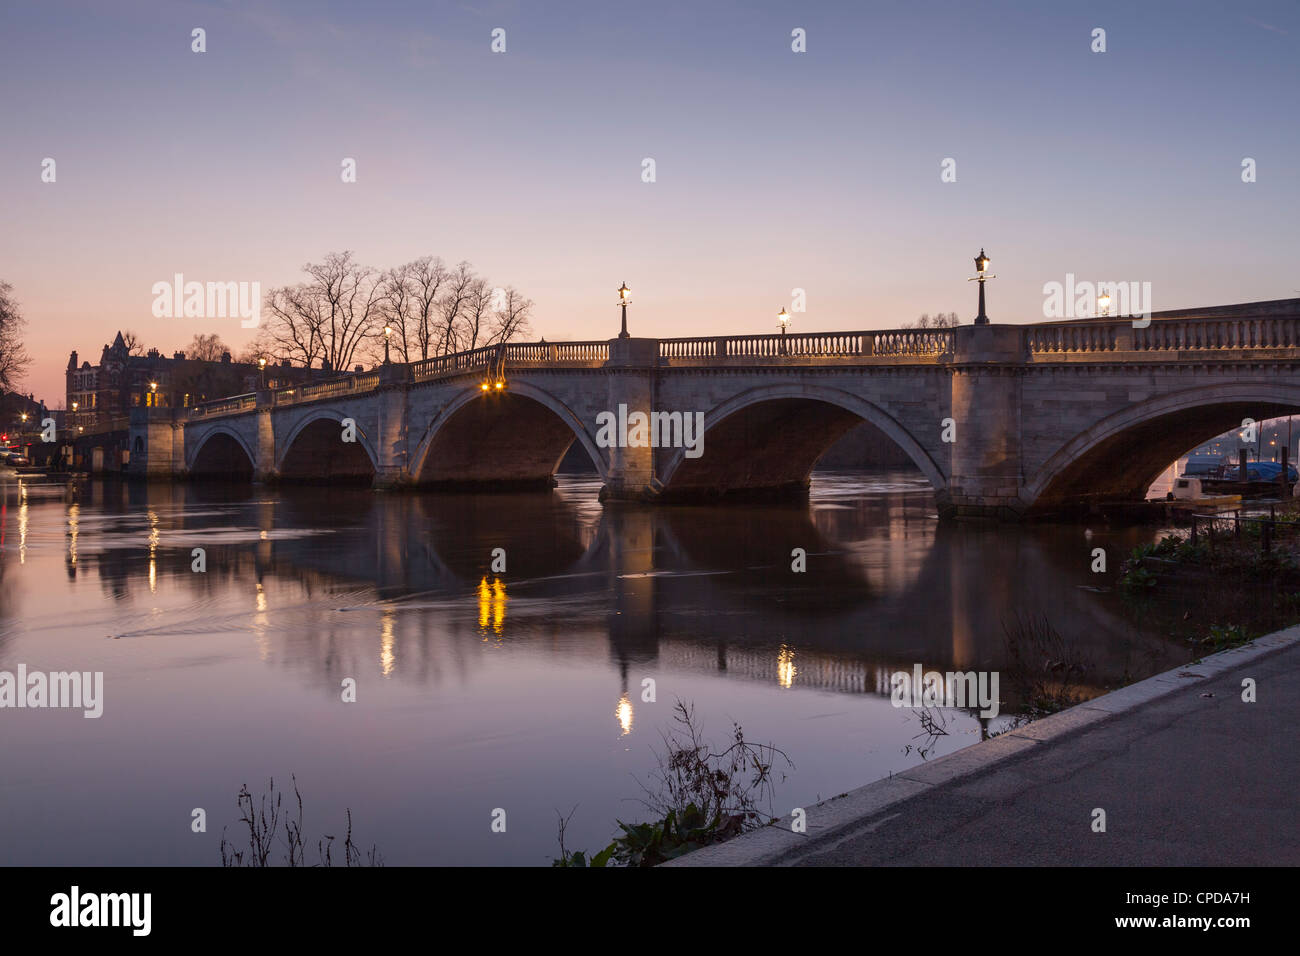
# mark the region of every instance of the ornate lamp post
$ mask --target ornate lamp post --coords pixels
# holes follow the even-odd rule
[[[263,356],[258,359],[260,382],[260,387],[264,390],[266,386],[265,379],[265,368],[268,360]]]
[[[151,391],[152,399],[151,401],[152,407],[157,407],[157,394],[158,383],[155,381],[150,381],[149,386]]]
[[[627,307],[630,301],[630,290],[624,282],[618,290],[622,315],[621,331],[618,338],[628,338],[629,336],[627,325]]]
[[[78,418],[77,411],[79,407],[79,402],[74,401],[71,406],[73,414],[72,417],[72,424],[76,424]]]
[[[990,261],[982,248],[980,254],[975,258],[975,262],[978,275],[967,280],[979,282],[978,314],[974,321],[974,325],[987,325],[991,323],[985,312],[985,300],[984,283],[988,279],[997,277],[993,275],[985,275]]]
[[[1109,312],[1111,299],[1109,292],[1103,292],[1098,298],[1097,302],[1100,316],[1105,317],[1109,316]]]
[[[385,325],[383,332],[384,336],[385,352],[384,363],[385,365],[390,364],[390,340],[393,330],[390,325]]]
[[[783,306],[778,316],[778,321],[781,329],[780,352],[781,355],[787,355],[786,334],[788,324],[790,320],[790,316]]]

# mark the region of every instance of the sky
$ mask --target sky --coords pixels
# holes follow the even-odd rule
[[[190,281],[297,283],[302,265],[343,249],[380,268],[428,255],[470,262],[495,285],[514,285],[535,301],[533,332],[549,341],[603,339],[618,334],[617,286],[632,287],[631,334],[655,337],[774,333],[777,313],[803,288],[807,311],[793,313],[792,331],[896,328],[928,312],[975,316],[974,257],[983,247],[992,259],[987,308],[994,322],[1043,321],[1044,283],[1067,279],[1150,282],[1156,310],[1300,296],[1296,226],[1300,184],[1300,2],[680,2],[75,2],[3,0],[0,45],[0,278],[11,283],[25,316],[33,364],[21,387],[60,408],[69,350],[93,362],[120,327],[170,355],[202,331],[240,349],[254,335],[235,318],[154,318],[152,286],[181,272]],[[206,53],[191,51],[193,28],[206,30]],[[345,157],[356,160],[356,182],[341,181]],[[1255,159],[1256,182],[1242,182],[1242,161]],[[55,159],[56,181],[41,182],[44,159]],[[805,30],[806,52],[792,51],[792,30]],[[1105,29],[1106,51],[1093,53],[1093,29]],[[943,160],[955,160],[956,181],[942,182]],[[495,29],[505,30],[505,52],[492,52]],[[654,159],[654,182],[642,181],[645,158]]]

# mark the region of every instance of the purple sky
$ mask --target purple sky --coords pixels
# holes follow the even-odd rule
[[[1044,283],[1066,278],[1150,281],[1156,309],[1297,296],[1296,215],[1300,207],[1300,6],[1293,2],[1191,3],[575,3],[40,3],[8,6],[0,33],[2,109],[0,277],[11,283],[28,319],[33,366],[23,387],[59,405],[68,350],[93,360],[119,327],[168,352],[209,331],[238,348],[252,335],[235,320],[154,319],[151,286],[181,271],[190,280],[296,282],[301,264],[342,248],[379,267],[429,254],[470,261],[496,284],[515,284],[537,303],[533,329],[548,340],[605,338],[617,333],[616,286],[633,287],[632,334],[660,336],[771,332],[794,287],[807,290],[807,313],[794,315],[793,331],[895,327],[929,311],[974,316],[973,257],[982,245],[994,260],[988,310],[995,321],[1041,321]],[[357,159],[358,183],[340,182],[342,158]],[[207,29],[207,53],[190,52],[192,28]],[[1090,52],[1092,28],[1106,28],[1107,53]],[[1256,159],[1258,182],[1241,182],[1242,158]],[[791,52],[793,28],[807,29],[807,53]],[[41,183],[43,158],[57,160],[57,183]],[[957,182],[939,181],[943,158],[956,159]],[[489,50],[494,27],[506,29],[506,53]],[[644,157],[657,161],[657,182],[640,181]]]

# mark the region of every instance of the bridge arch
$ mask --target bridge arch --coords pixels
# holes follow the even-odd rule
[[[1092,500],[1139,500],[1169,464],[1207,439],[1240,426],[1245,417],[1261,420],[1300,412],[1300,385],[1261,382],[1255,383],[1229,383],[1169,393],[1133,404],[1094,423],[1058,448],[1024,485],[1023,499],[1032,510],[1046,510],[1055,506]]]
[[[704,414],[704,455],[693,460],[685,456],[686,448],[674,449],[658,477],[666,495],[679,495],[707,489],[721,490],[805,485],[816,462],[844,433],[862,421],[869,422],[896,443],[927,478],[936,493],[946,490],[947,482],[942,471],[929,454],[896,419],[880,407],[847,391],[823,386],[792,383],[761,386],[741,392]],[[767,428],[773,415],[790,426],[781,432],[782,441],[753,441],[747,433],[753,428]],[[760,409],[770,412],[766,417],[755,414]]]
[[[365,433],[358,416],[332,407],[312,407],[295,422],[282,441],[277,441],[277,457],[275,471],[281,479],[289,480],[310,478],[369,479],[377,472],[378,457],[370,437]],[[342,421],[350,417],[356,424],[356,442],[342,442]]]
[[[207,475],[228,477],[235,475],[251,478],[255,468],[255,453],[239,430],[226,424],[217,424],[204,432],[201,438],[186,450],[186,471],[190,476],[201,477]]]
[[[603,481],[609,464],[577,414],[555,395],[528,383],[512,379],[503,392],[483,392],[477,381],[445,405],[428,425],[411,458],[410,474],[418,484],[532,484],[548,482],[575,439],[583,446]]]

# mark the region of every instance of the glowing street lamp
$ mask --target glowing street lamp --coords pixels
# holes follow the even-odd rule
[[[786,332],[790,319],[790,315],[783,306],[778,316],[778,320],[781,330],[780,355],[787,355],[786,336]]]
[[[263,356],[258,358],[258,362],[260,379],[260,387],[265,390],[265,368],[267,364],[267,359]]]
[[[631,290],[627,287],[624,281],[618,291],[620,298],[620,302],[622,317],[621,331],[618,338],[629,338],[627,326],[627,307],[630,302],[630,294]]]
[[[390,325],[385,325],[383,332],[384,336],[385,352],[384,365],[390,364],[390,340],[393,330]]]
[[[1111,298],[1109,292],[1102,292],[1099,296],[1097,302],[1099,309],[1099,315],[1104,317],[1109,315]]]
[[[996,275],[985,275],[990,261],[982,248],[980,253],[975,259],[977,277],[972,277],[967,281],[975,281],[979,282],[978,314],[974,321],[974,325],[987,325],[991,323],[985,312],[985,297],[984,284],[987,279],[996,278]]]

